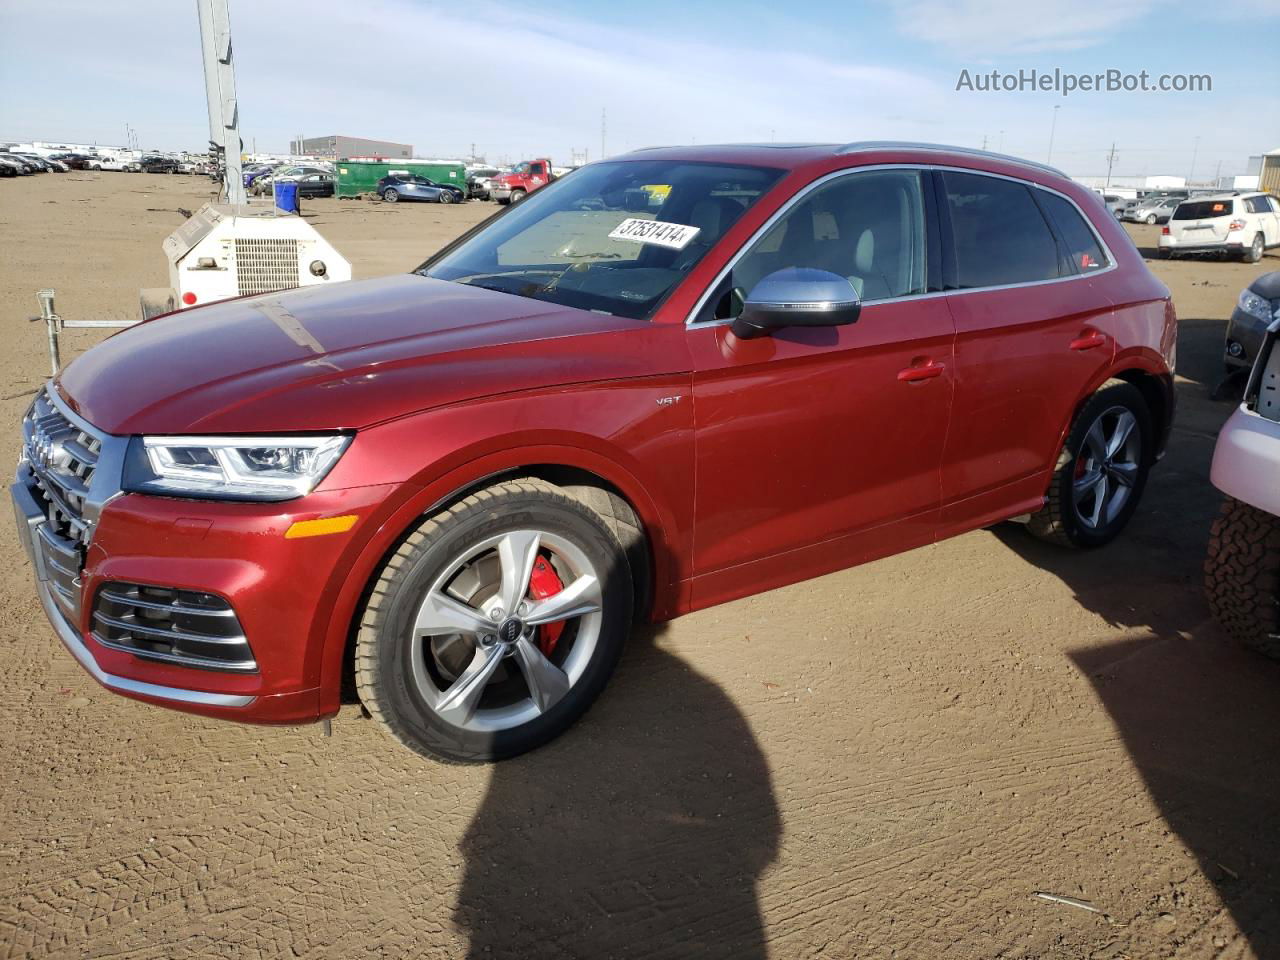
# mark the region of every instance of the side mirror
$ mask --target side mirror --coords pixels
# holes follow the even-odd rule
[[[732,332],[741,339],[757,338],[777,329],[800,326],[812,327],[845,325],[856,322],[860,313],[861,301],[851,282],[843,277],[820,269],[791,267],[770,274],[761,279],[748,295],[742,311],[732,324]]]

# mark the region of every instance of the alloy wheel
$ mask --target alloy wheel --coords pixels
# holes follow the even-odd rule
[[[599,639],[602,620],[602,588],[600,575],[582,550],[563,536],[524,528],[484,540],[449,565],[427,591],[412,626],[412,676],[417,692],[435,714],[453,726],[475,732],[495,732],[520,726],[551,710],[578,682],[589,665]]]
[[[1112,522],[1120,513],[1129,499],[1140,472],[1142,440],[1136,417],[1127,407],[1114,406],[1098,416],[1087,432],[1077,457],[1072,486],[1072,504],[1078,521],[1087,529],[1096,530]]]

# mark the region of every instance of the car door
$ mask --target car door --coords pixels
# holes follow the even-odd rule
[[[915,168],[898,167],[839,173],[817,182],[773,218],[726,269],[689,324],[696,431],[695,531],[693,605],[701,606],[815,575],[932,540],[940,497],[939,473],[950,408],[953,326],[944,297],[926,295],[939,282],[937,236],[927,174]],[[849,279],[864,302],[858,321],[848,326],[789,328],[755,339],[738,339],[729,326],[745,295],[766,274],[795,266],[819,268]]]
[[[1111,303],[1095,289],[1091,276],[1111,268],[1111,259],[1080,209],[1067,197],[1018,180],[973,172],[944,171],[938,174],[945,225],[944,247],[950,252],[953,290],[947,297],[956,326],[954,407],[943,467],[941,533],[945,536],[1038,506],[1058,452],[1061,432],[1081,394],[1111,364],[1116,344],[1109,331]]]

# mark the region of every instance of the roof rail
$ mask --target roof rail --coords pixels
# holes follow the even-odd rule
[[[1009,155],[967,147],[905,141],[855,141],[844,145],[837,149],[837,154],[846,154],[876,150],[905,149],[952,153],[994,159],[1039,169],[1067,178],[1066,174],[1061,170],[1046,164]]]

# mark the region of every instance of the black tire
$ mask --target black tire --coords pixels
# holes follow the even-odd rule
[[[1262,233],[1257,233],[1254,238],[1250,247],[1245,251],[1244,258],[1248,263],[1257,263],[1261,261],[1265,252],[1265,239]]]
[[[445,190],[441,190],[439,197],[439,202],[442,204],[451,204],[455,202],[455,198],[451,191]]]
[[[400,743],[427,757],[462,763],[502,760],[532,750],[555,738],[585,713],[612,675],[632,621],[633,589],[625,552],[607,522],[564,489],[527,477],[483,489],[424,521],[388,560],[373,587],[362,616],[355,653],[355,674],[360,699],[371,715]],[[471,549],[505,533],[530,527],[571,541],[590,561],[601,582],[601,618],[595,646],[578,680],[550,708],[518,726],[489,732],[470,730],[446,721],[431,708],[412,678],[415,648],[409,628],[431,584]]]
[[[512,191],[510,199],[510,204],[515,204],[521,202],[527,195],[526,191],[519,189],[517,189]]]
[[[385,202],[392,203],[398,202],[399,198],[399,194],[397,190],[389,187],[382,193],[382,198]]]
[[[1280,661],[1280,518],[1228,497],[1211,529],[1205,567],[1205,591],[1213,615],[1233,638],[1263,655]]]
[[[1149,225],[1154,225],[1157,223],[1157,219],[1156,215],[1152,214],[1145,219],[1145,223]]]
[[[1114,539],[1128,522],[1140,501],[1152,460],[1154,436],[1150,413],[1141,392],[1129,382],[1112,379],[1105,384],[1086,401],[1076,415],[1055,467],[1044,506],[1032,515],[1027,525],[1029,531],[1038,538],[1064,546],[1076,548],[1093,548],[1102,546]],[[1127,410],[1136,420],[1133,430],[1139,445],[1135,471],[1127,498],[1110,521],[1092,527],[1080,516],[1072,495],[1082,457],[1088,457],[1085,441],[1089,432],[1100,418],[1109,417],[1116,408]]]

